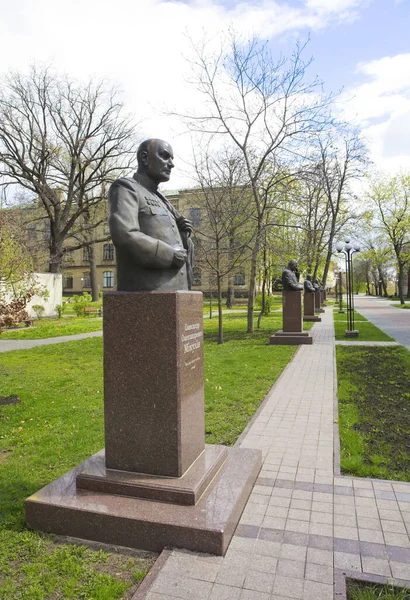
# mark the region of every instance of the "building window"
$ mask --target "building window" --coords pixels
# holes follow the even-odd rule
[[[74,255],[72,250],[65,250],[64,253],[64,261],[66,264],[70,264],[74,263]]]
[[[82,281],[82,288],[91,288],[91,284],[90,273],[88,272],[84,273],[81,279]]]
[[[66,289],[73,289],[73,277],[70,275],[63,277],[63,288]]]
[[[236,273],[234,276],[234,285],[239,286],[244,286],[245,284],[245,274],[243,273]]]
[[[114,260],[114,245],[111,243],[107,243],[109,244],[104,244],[103,249],[103,260]]]
[[[201,212],[200,208],[190,208],[189,213],[190,217],[189,218],[191,222],[194,227],[198,227],[200,225],[201,217]]]
[[[113,288],[114,286],[114,272],[112,271],[105,271],[103,274],[103,287],[106,288]]]
[[[88,261],[90,260],[89,255],[89,248],[88,246],[84,246],[83,249],[83,261]]]
[[[200,286],[201,284],[201,269],[198,267],[194,267],[193,272],[193,286]]]

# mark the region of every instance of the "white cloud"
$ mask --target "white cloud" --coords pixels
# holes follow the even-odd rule
[[[376,168],[393,171],[410,167],[410,53],[407,53],[359,64],[356,73],[367,80],[355,87],[346,91],[344,97],[347,102],[345,110],[347,118],[355,120],[361,126],[370,146],[373,160]]]
[[[297,8],[282,0],[232,1],[229,5],[217,0],[199,0],[188,2],[173,0],[77,0],[62,2],[54,0],[16,0],[0,0],[0,73],[12,68],[25,70],[33,62],[52,63],[56,69],[78,77],[105,77],[118,84],[123,90],[127,106],[144,124],[144,133],[148,136],[157,136],[172,140],[177,157],[185,157],[189,152],[189,140],[182,135],[183,130],[177,121],[161,115],[160,109],[189,106],[198,102],[198,98],[186,83],[187,63],[189,48],[186,32],[194,39],[199,39],[205,32],[216,37],[231,25],[245,34],[252,33],[266,38],[285,33],[292,33],[320,29],[332,22],[338,22],[355,17],[359,8],[367,4],[368,0],[306,0]],[[175,172],[172,185],[181,185]]]

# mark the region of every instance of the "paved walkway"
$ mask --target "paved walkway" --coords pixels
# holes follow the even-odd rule
[[[410,350],[410,309],[402,309],[391,306],[392,302],[391,300],[374,297],[364,296],[355,296],[354,301],[356,310],[382,330]]]
[[[148,575],[134,599],[159,600],[328,600],[345,597],[345,575],[383,582],[388,578],[410,587],[410,484],[339,476],[338,471],[337,433],[335,429],[335,372],[334,341],[331,308],[322,315],[322,322],[313,327],[314,345],[301,347],[270,392],[265,403],[242,440],[241,447],[261,448],[264,460],[262,469],[225,557],[208,556],[180,550],[165,551],[159,561],[161,566]]]
[[[95,331],[97,332],[92,332],[67,336],[63,336],[51,338],[32,340],[0,340],[0,352],[4,352],[9,351],[23,349],[29,349],[38,346],[55,344],[83,339],[90,337],[95,337],[102,336],[102,331]]]

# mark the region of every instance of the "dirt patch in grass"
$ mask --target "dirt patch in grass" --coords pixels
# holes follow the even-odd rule
[[[339,424],[341,444],[341,465],[343,473],[366,477],[371,477],[409,481],[410,477],[410,406],[410,353],[403,347],[340,347],[336,349],[337,355],[339,412]]]

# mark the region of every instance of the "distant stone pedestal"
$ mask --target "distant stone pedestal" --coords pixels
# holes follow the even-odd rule
[[[302,291],[284,291],[282,294],[283,316],[283,330],[276,332],[270,339],[270,344],[277,345],[289,345],[312,344],[312,339],[308,332],[303,331],[302,310]]]
[[[315,314],[315,293],[311,292],[304,292],[304,305],[303,322],[321,322],[321,318]]]
[[[324,290],[320,290],[321,302],[321,307],[324,306],[328,306],[325,304],[326,296],[326,292]]]
[[[217,554],[225,553],[261,466],[261,452],[254,450],[205,445],[204,437],[203,345],[202,293],[177,291],[173,292],[112,292],[104,295],[104,388],[106,448],[26,500],[26,517],[29,527],[56,534],[160,552],[166,545]]]
[[[323,313],[325,312],[323,308],[321,308],[321,290],[317,289],[315,292],[315,312],[318,313]]]

